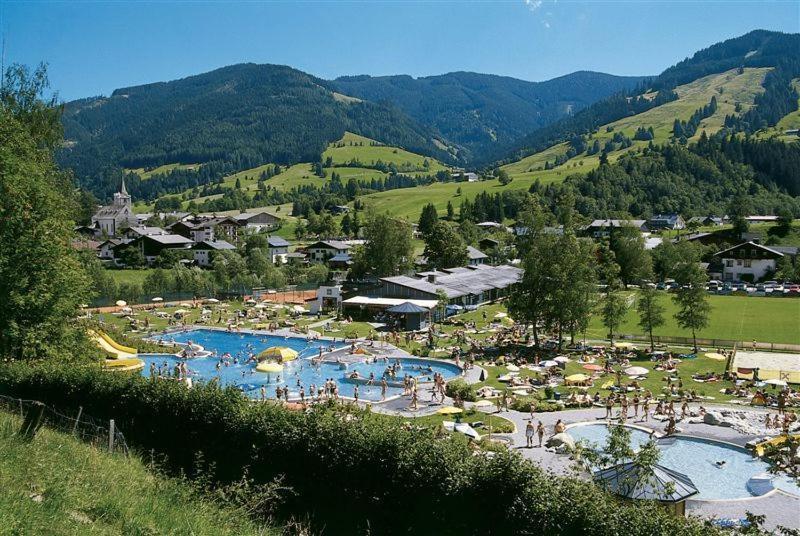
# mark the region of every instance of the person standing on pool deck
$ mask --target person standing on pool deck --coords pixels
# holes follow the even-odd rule
[[[385,378],[385,377],[381,379],[381,399],[384,400],[386,399],[386,396],[388,384]]]
[[[526,448],[533,448],[533,441],[535,430],[532,421],[529,421],[526,426]]]
[[[262,402],[266,400],[266,387],[262,385],[260,389],[260,393],[261,399]]]
[[[543,421],[539,421],[537,427],[537,432],[539,445],[540,449],[542,447],[544,432],[545,434],[545,428],[542,422]]]
[[[610,393],[606,399],[605,408],[606,406],[606,413],[605,417],[607,420],[612,418],[612,409],[614,404],[613,393]]]
[[[354,399],[355,403],[358,403],[359,397],[359,392],[358,385],[355,385],[354,388]]]
[[[645,397],[645,398],[642,403],[642,417],[641,421],[645,422],[648,421],[649,413],[649,407],[650,401],[649,397]]]
[[[639,396],[635,394],[632,401],[633,403],[634,414],[634,418],[638,417],[638,410],[640,401]]]

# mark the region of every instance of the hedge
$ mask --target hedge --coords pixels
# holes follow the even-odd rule
[[[292,488],[280,510],[283,515],[310,519],[315,528],[330,534],[532,534],[643,535],[714,534],[714,530],[702,522],[670,516],[655,504],[623,503],[583,480],[553,476],[514,452],[501,452],[491,458],[476,454],[462,439],[437,437],[429,428],[405,427],[393,420],[376,418],[363,411],[349,412],[324,407],[305,413],[289,411],[276,404],[252,403],[237,391],[209,385],[189,389],[177,382],[146,379],[137,375],[106,373],[93,366],[59,367],[49,364],[14,363],[0,366],[0,394],[40,400],[68,411],[83,405],[85,413],[104,418],[114,418],[132,448],[164,456],[172,470],[194,475],[198,458],[204,460],[218,482],[234,482],[246,472],[257,482],[269,482],[283,474],[284,484]]]

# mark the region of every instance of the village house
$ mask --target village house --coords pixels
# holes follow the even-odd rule
[[[206,267],[211,266],[214,259],[214,254],[219,251],[235,251],[235,246],[224,240],[203,240],[205,241],[198,242],[191,246],[191,249],[193,253],[194,262],[199,266]]]
[[[686,223],[680,215],[676,214],[659,214],[648,219],[647,226],[650,231],[670,230],[682,230],[686,228]]]
[[[268,212],[243,212],[232,217],[243,226],[257,231],[268,230],[272,230],[278,227],[281,222],[280,218]]]
[[[630,220],[612,219],[598,219],[593,221],[583,229],[585,235],[594,238],[607,238],[614,228],[628,227],[632,227],[643,233],[649,232],[646,220],[634,219]]]
[[[471,266],[483,265],[487,262],[489,257],[484,253],[476,248],[471,246],[467,246],[468,265]]]
[[[765,246],[751,241],[740,244],[714,254],[716,258],[720,259],[722,266],[722,281],[737,281],[756,282],[774,274],[778,260],[787,255],[793,257],[797,255],[797,247],[783,247]]]
[[[122,248],[133,247],[139,249],[148,264],[152,264],[165,249],[188,250],[193,244],[192,240],[182,236],[173,234],[166,234],[164,235],[144,235],[137,238],[126,243],[121,243],[113,248],[113,254],[115,259],[119,257],[119,252]]]
[[[344,242],[336,240],[321,240],[309,245],[306,249],[309,261],[313,263],[324,263],[337,255],[348,253],[352,246]]]
[[[273,263],[279,262],[285,262],[285,257],[288,253],[288,249],[290,245],[288,241],[281,237],[277,236],[268,236],[268,255]]]

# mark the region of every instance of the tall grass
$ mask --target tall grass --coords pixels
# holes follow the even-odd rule
[[[42,428],[33,441],[26,442],[16,436],[21,419],[0,410],[0,533],[25,535],[44,534],[131,534],[260,535],[278,533],[255,525],[243,511],[224,507],[204,497],[185,481],[154,474],[139,458],[108,454],[67,435]]]

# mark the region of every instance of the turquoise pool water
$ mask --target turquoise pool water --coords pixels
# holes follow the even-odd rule
[[[736,499],[754,496],[747,484],[752,477],[768,472],[769,464],[753,456],[746,450],[726,444],[698,438],[679,437],[660,441],[658,445],[662,454],[660,464],[690,477],[699,492],[695,499]],[[609,433],[607,425],[598,423],[571,427],[567,431],[576,441],[584,440],[598,447],[603,446]],[[793,494],[800,496],[800,487],[785,475],[774,475],[773,486]],[[636,449],[649,439],[649,433],[630,427],[632,445]],[[727,463],[720,469],[715,462],[723,460]]]
[[[142,374],[148,376],[151,362],[160,368],[165,362],[171,372],[178,361],[185,361],[193,381],[209,381],[217,377],[220,384],[236,386],[253,398],[261,397],[261,386],[265,386],[268,397],[275,398],[277,387],[289,387],[290,398],[298,398],[301,385],[309,397],[311,383],[320,386],[330,377],[337,382],[340,396],[353,397],[355,384],[346,377],[356,370],[362,378],[368,378],[372,372],[377,380],[374,386],[359,385],[359,399],[377,401],[381,399],[380,379],[388,365],[381,360],[375,363],[360,362],[348,365],[346,369],[335,363],[312,365],[311,358],[318,355],[320,347],[326,352],[333,344],[329,341],[310,341],[297,337],[282,337],[234,333],[222,331],[199,329],[180,333],[174,333],[153,337],[154,341],[159,340],[198,344],[213,354],[209,356],[184,360],[173,355],[162,354],[140,355],[145,364]],[[289,347],[299,352],[299,359],[286,363],[281,374],[267,374],[255,371],[255,364],[246,362],[247,358],[271,346],[282,346]],[[416,377],[422,382],[432,380],[434,372],[440,372],[447,380],[460,374],[460,369],[454,365],[434,360],[399,358],[402,369],[397,376],[402,382],[402,376],[406,374]],[[387,397],[402,394],[402,387],[388,387]],[[231,354],[226,366],[216,367],[224,354]],[[395,364],[398,360],[392,357],[388,364]]]

